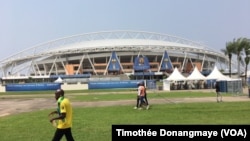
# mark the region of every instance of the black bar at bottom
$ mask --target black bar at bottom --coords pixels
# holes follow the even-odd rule
[[[165,141],[168,139],[174,140],[172,139],[178,139],[187,141],[202,140],[224,140],[222,141],[228,140],[232,140],[243,141],[250,140],[250,138],[248,134],[250,134],[250,125],[112,125],[112,141],[119,141],[125,139],[132,139],[130,140],[138,139],[142,140],[143,139],[154,139],[158,141]]]

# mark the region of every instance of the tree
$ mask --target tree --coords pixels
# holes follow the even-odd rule
[[[235,49],[234,47],[234,43],[232,42],[227,42],[226,44],[226,48],[225,49],[221,49],[221,50],[224,54],[228,56],[229,60],[229,75],[231,78],[231,62],[233,53]]]
[[[232,54],[235,54],[237,57],[237,62],[238,77],[240,77],[240,63],[244,63],[242,57],[241,57],[245,46],[246,40],[245,38],[240,38],[236,39],[233,39],[233,41],[227,42],[226,45],[226,50],[221,50],[226,54],[224,55],[228,55],[229,57],[229,68],[230,78],[231,76],[231,64]]]
[[[245,67],[245,77],[244,75],[245,79],[245,84],[247,84],[247,71],[248,65],[250,61],[250,57],[248,56],[246,56],[245,59],[246,66]]]
[[[245,84],[247,84],[247,73],[248,65],[250,62],[250,39],[248,39],[244,38],[243,41],[243,43],[242,43],[244,47],[245,59],[244,58],[245,64],[245,77],[244,75],[245,80]]]
[[[237,55],[237,59],[238,69],[237,68],[238,72],[238,77],[240,77],[240,64],[242,60],[243,62],[241,55],[242,57],[242,51],[243,51],[246,44],[246,38],[238,38],[235,42],[235,38],[233,42],[235,49],[233,53],[235,53]]]

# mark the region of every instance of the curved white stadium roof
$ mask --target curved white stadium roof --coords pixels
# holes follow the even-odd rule
[[[154,51],[154,52],[166,50],[203,54],[219,57],[222,60],[228,61],[228,58],[223,54],[219,52],[213,50],[199,43],[189,40],[169,35],[149,32],[137,31],[128,31],[109,31],[90,33],[72,36],[58,39],[37,45],[19,52],[0,61],[0,68],[3,76],[5,76],[9,70],[16,72],[21,71],[27,68],[34,61],[40,60],[43,58],[55,55],[58,55],[66,53],[87,53],[92,52],[115,51],[138,51],[143,50]]]

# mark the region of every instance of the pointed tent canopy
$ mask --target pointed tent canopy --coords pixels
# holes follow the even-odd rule
[[[200,73],[200,72],[196,66],[195,67],[193,71],[187,78],[187,80],[206,80],[206,77]]]
[[[177,68],[175,68],[173,72],[171,74],[166,80],[171,81],[185,81],[186,79],[186,77],[181,74]]]
[[[61,77],[57,77],[59,78],[53,82],[57,83],[62,83],[63,81]]]
[[[222,74],[218,69],[216,66],[215,66],[213,70],[206,78],[208,80],[213,80],[211,79],[220,80],[231,80],[231,78]]]

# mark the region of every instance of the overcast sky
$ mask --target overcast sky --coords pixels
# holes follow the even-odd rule
[[[231,41],[235,38],[244,37],[250,38],[250,0],[0,0],[0,60],[17,53],[27,48],[56,39],[69,36],[93,32],[119,30],[133,30],[154,32],[176,36],[203,43],[205,45],[219,51],[225,47],[226,42]]]

